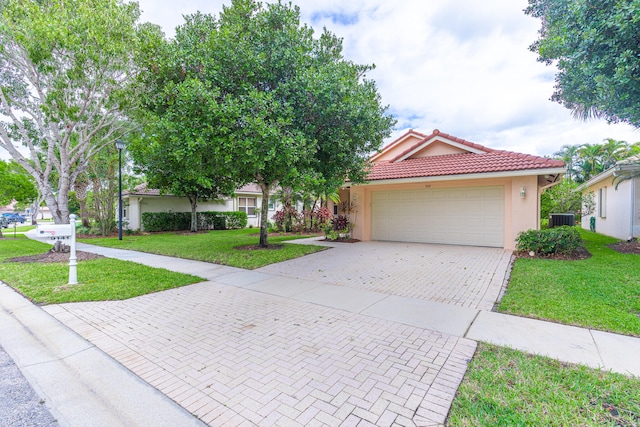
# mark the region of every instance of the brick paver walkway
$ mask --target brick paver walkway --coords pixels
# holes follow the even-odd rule
[[[491,310],[499,296],[511,258],[511,252],[495,248],[387,242],[360,242],[356,244],[334,243],[336,250],[329,250],[261,268],[257,271],[374,291],[394,295],[427,300],[483,310]]]
[[[351,426],[435,426],[444,423],[451,402],[476,346],[474,341],[336,309],[209,282],[189,286],[122,301],[65,304],[45,307],[47,311],[204,421],[210,425]]]

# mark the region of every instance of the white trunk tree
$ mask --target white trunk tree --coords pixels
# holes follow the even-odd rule
[[[30,0],[5,0],[0,7],[0,148],[5,150],[32,175],[56,223],[67,223],[69,218],[68,197],[78,175],[84,172],[93,156],[105,147],[125,135],[131,126],[123,112],[131,100],[130,84],[136,77],[134,59],[143,38],[151,40],[160,34],[159,28],[150,25],[138,26],[136,22],[140,14],[137,3],[125,4],[117,0],[53,0],[45,2]],[[144,44],[145,48],[152,48],[153,42]]]

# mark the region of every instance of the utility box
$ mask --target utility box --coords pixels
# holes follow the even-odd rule
[[[561,226],[575,226],[575,215],[571,213],[559,213],[555,214],[549,214],[549,228]]]
[[[36,228],[36,232],[34,237],[39,240],[61,240],[70,239],[72,234],[72,228],[71,224],[52,224],[50,225],[38,224]]]

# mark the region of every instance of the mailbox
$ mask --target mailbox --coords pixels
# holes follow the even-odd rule
[[[38,224],[36,228],[36,233],[35,238],[42,240],[61,240],[70,239],[72,234],[72,228],[71,224],[52,224],[50,225]]]

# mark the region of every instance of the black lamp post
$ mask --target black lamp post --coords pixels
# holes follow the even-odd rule
[[[122,218],[123,214],[122,199],[122,174],[121,165],[122,155],[122,151],[127,145],[121,140],[119,139],[115,142],[119,157],[119,181],[118,194],[119,198],[118,221],[118,239],[122,241]]]

